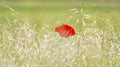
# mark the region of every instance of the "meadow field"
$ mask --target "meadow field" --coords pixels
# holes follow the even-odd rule
[[[0,67],[120,67],[120,7],[119,3],[95,2],[83,2],[85,1],[79,2],[74,1],[70,2],[66,1],[65,2],[59,1],[61,2],[55,1],[50,2],[38,1],[29,1],[31,2],[25,1],[10,1],[6,2],[0,1]],[[60,25],[62,24],[68,24],[75,28],[76,34],[76,35],[69,38],[65,38],[60,36],[59,34],[54,31],[55,27]]]

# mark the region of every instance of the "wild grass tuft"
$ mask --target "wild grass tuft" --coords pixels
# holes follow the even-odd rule
[[[0,66],[3,67],[119,67],[120,65],[120,61],[119,63],[120,57],[120,33],[119,31],[115,31],[113,24],[114,20],[110,19],[107,18],[109,17],[103,17],[96,16],[89,14],[85,13],[83,9],[79,10],[75,8],[76,9],[71,9],[69,15],[65,14],[68,18],[62,21],[66,21],[66,23],[73,25],[75,28],[77,33],[75,36],[68,38],[63,38],[61,37],[56,33],[52,30],[50,30],[51,26],[48,24],[45,25],[38,30],[36,30],[36,26],[31,24],[30,23],[29,19],[17,12],[13,9],[9,7],[8,7],[6,8],[5,9],[6,13],[0,17]],[[61,21],[60,23],[57,24],[61,24]]]

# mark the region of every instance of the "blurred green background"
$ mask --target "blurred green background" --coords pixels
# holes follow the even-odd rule
[[[65,23],[69,23],[69,24],[73,25],[76,20],[77,20],[78,16],[80,16],[80,14],[75,14],[77,15],[73,17],[70,22],[67,22],[68,17],[71,16],[72,16],[72,11],[71,13],[70,9],[77,9],[77,11],[81,11],[81,9],[83,10],[83,14],[90,14],[92,16],[97,17],[101,17],[99,16],[106,18],[108,18],[114,21],[112,22],[114,23],[118,26],[120,22],[119,17],[120,17],[119,12],[120,14],[120,0],[1,0],[0,2],[1,6],[8,6],[18,12],[25,16],[26,16],[30,19],[30,23],[36,24],[38,25],[37,27],[41,26],[45,24],[52,25],[51,28],[52,28],[57,24]],[[6,14],[5,9],[4,11],[2,7],[0,10],[0,15]],[[80,24],[82,21],[82,19],[80,19]],[[119,27],[118,28],[119,30]]]
[[[84,13],[89,14],[95,17],[103,17],[108,18],[112,20],[113,24],[115,24],[115,28],[117,25],[117,29],[119,29],[119,25],[120,21],[119,19],[120,17],[119,13],[120,15],[120,0],[1,0],[0,3],[1,6],[8,6],[18,12],[24,15],[25,16],[26,16],[30,19],[30,23],[32,23],[37,25],[38,29],[41,29],[38,27],[45,25],[43,24],[47,24],[51,26],[51,30],[55,26],[62,23],[68,23],[72,25],[73,25],[76,20],[77,20],[78,16],[80,16],[80,14],[75,14],[77,15],[73,17],[70,22],[66,22],[69,16],[72,16],[72,12],[71,14],[70,9],[77,9],[79,11],[83,10],[83,15]],[[1,7],[0,11],[0,15],[6,14],[5,9],[4,11],[2,7]],[[82,21],[82,19],[80,19],[80,24]]]
[[[72,9],[77,9],[77,11],[81,11],[82,9],[83,13],[83,14],[87,14],[97,18],[97,22],[100,22],[103,26],[105,21],[98,20],[98,17],[100,17],[104,19],[107,18],[111,20],[113,25],[115,28],[115,30],[119,31],[119,27],[120,19],[119,21],[120,15],[119,16],[120,12],[120,0],[1,0],[0,2],[1,6],[9,6],[11,8],[23,15],[29,18],[31,24],[32,22],[33,26],[34,24],[38,25],[35,27],[38,27],[38,30],[42,28],[39,28],[45,25],[45,24],[50,25],[50,29],[53,30],[55,26],[60,24],[65,23],[71,24],[71,25],[75,26],[77,25],[74,25],[77,19],[79,18],[79,23],[77,26],[79,28],[79,24],[81,25],[82,21],[82,17],[81,16],[82,14],[77,13],[79,14],[74,15],[74,17],[68,22],[67,21],[70,16],[73,16],[73,14],[74,12],[69,11]],[[3,11],[3,7],[1,7],[0,11],[0,15],[3,16],[3,14],[7,14],[8,10],[6,10],[6,13],[4,9]],[[98,26],[101,26],[102,27],[99,23]],[[89,20],[88,22],[90,22]]]

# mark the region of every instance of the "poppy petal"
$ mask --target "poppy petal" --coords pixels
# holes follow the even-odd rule
[[[55,28],[55,32],[58,32],[59,33],[61,37],[66,37],[67,38],[71,36],[75,35],[75,31],[74,28],[73,28],[70,26],[66,24],[63,24]]]

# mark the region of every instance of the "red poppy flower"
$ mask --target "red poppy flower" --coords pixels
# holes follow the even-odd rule
[[[69,37],[75,35],[75,31],[74,28],[73,28],[70,26],[66,24],[63,24],[55,28],[55,32],[57,32],[61,35],[60,36],[68,38]]]

